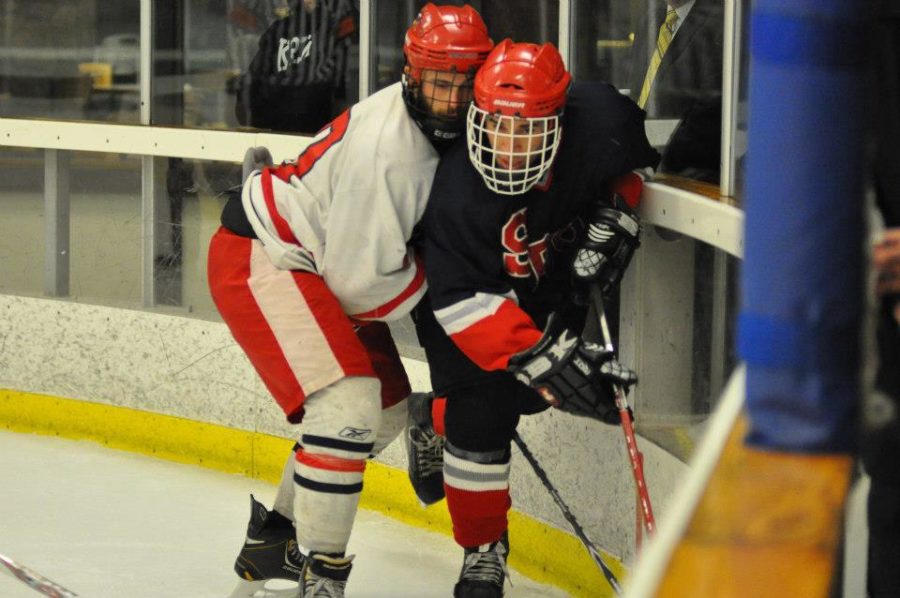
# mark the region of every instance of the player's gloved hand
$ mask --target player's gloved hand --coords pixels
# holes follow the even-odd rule
[[[242,181],[246,181],[252,172],[263,169],[264,167],[273,166],[274,162],[271,153],[266,147],[260,146],[248,148],[245,154],[242,167]]]
[[[613,205],[597,205],[587,226],[584,240],[575,255],[572,266],[575,280],[585,286],[592,284],[599,284],[604,295],[616,288],[632,258],[634,252],[640,245],[640,223],[636,214],[619,195],[613,194]]]
[[[549,319],[543,335],[533,347],[512,357],[509,362],[509,369],[519,381],[535,389],[552,405],[567,412],[596,419],[609,424],[616,424],[620,422],[613,386],[619,386],[625,392],[638,381],[633,371],[621,365],[603,346],[586,342],[564,326],[554,313]]]

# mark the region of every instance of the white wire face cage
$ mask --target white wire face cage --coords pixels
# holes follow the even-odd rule
[[[472,164],[480,174],[490,190],[501,195],[516,195],[525,193],[541,180],[548,171],[556,155],[561,139],[561,129],[558,115],[526,118],[489,113],[472,103],[469,107],[466,124],[469,157]]]

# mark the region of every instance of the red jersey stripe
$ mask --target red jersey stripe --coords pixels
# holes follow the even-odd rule
[[[296,238],[288,223],[279,213],[275,204],[271,177],[273,176],[288,183],[293,175],[302,178],[329,149],[341,140],[347,131],[351,111],[346,110],[328,125],[330,131],[328,135],[307,147],[300,155],[294,163],[284,163],[276,167],[268,167],[263,169],[261,179],[264,198],[268,211],[280,239],[285,242],[303,246]]]
[[[349,108],[324,128],[331,129],[328,135],[308,146],[298,157],[295,162],[290,162],[271,168],[274,175],[288,183],[293,175],[302,178],[325,153],[333,146],[341,141],[347,131],[350,118]]]
[[[351,317],[355,319],[372,319],[384,317],[395,309],[421,289],[425,281],[425,277],[423,265],[420,258],[416,255],[415,262],[416,272],[413,279],[407,287],[391,300],[373,309],[366,312],[352,315]]]
[[[300,245],[287,222],[278,211],[275,203],[271,177],[272,177],[272,170],[266,167],[261,174],[261,182],[264,200],[277,233],[281,240],[293,244]]]
[[[455,344],[475,363],[484,370],[503,370],[507,368],[510,357],[535,345],[542,336],[542,332],[534,323],[530,316],[510,300],[504,300],[497,311],[462,330],[450,335]]]

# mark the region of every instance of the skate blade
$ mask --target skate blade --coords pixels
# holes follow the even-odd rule
[[[284,580],[272,580],[252,581],[240,580],[234,590],[227,598],[297,598],[299,595],[299,587],[297,583]]]

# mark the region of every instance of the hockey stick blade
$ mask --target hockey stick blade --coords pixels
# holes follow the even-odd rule
[[[592,558],[599,567],[609,584],[617,595],[621,595],[622,591],[620,584],[611,569],[606,565],[600,552],[594,544],[587,536],[584,530],[549,479],[547,475],[521,437],[518,432],[514,432],[513,440],[557,505],[579,539],[588,551]]]
[[[42,594],[51,598],[73,598],[78,595],[67,589],[23,566],[17,563],[13,560],[1,554],[0,555],[0,570],[24,583],[33,589]]]
[[[641,455],[638,449],[632,421],[625,393],[619,386],[614,385],[615,401],[619,413],[631,467],[636,486],[646,531],[650,537],[655,533],[656,526],[651,502],[644,475]],[[594,284],[591,288],[591,299],[599,322],[602,341],[607,351],[615,355],[615,349],[612,342],[608,324],[605,314],[601,289]]]

